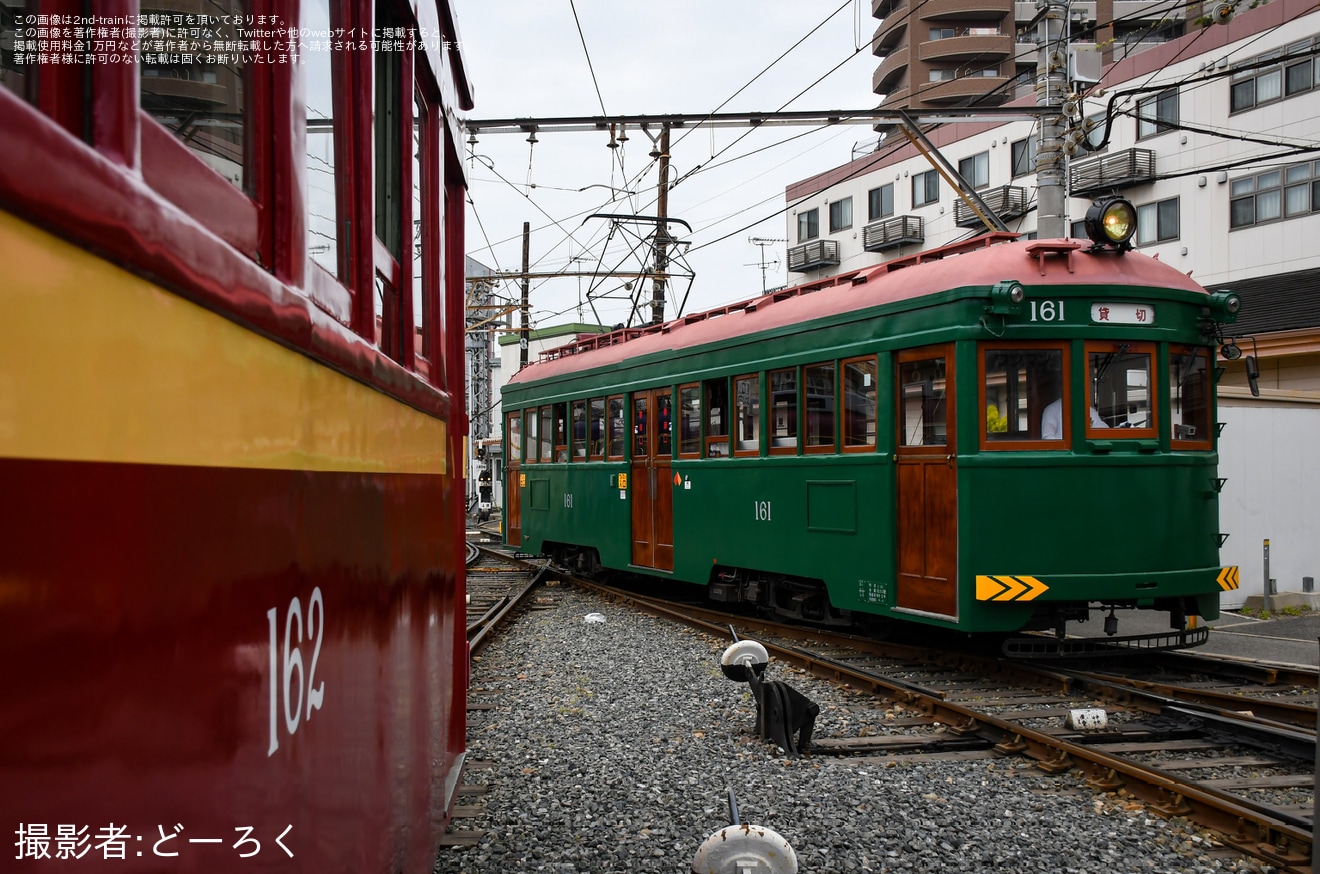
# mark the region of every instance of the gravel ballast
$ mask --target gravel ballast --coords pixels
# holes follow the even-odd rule
[[[770,827],[792,844],[802,872],[1139,872],[1272,871],[1267,865],[1211,854],[1211,837],[1179,821],[1167,822],[1139,804],[1090,792],[1075,775],[1047,776],[1022,759],[888,764],[822,756],[790,758],[754,734],[755,706],[749,687],[723,678],[718,659],[728,642],[666,623],[563,585],[542,590],[539,608],[525,612],[472,662],[472,699],[490,708],[468,712],[468,757],[492,766],[469,771],[465,782],[487,784],[482,815],[457,822],[455,828],[485,831],[478,846],[441,849],[436,869],[441,874],[504,874],[511,871],[581,872],[687,872],[701,843],[730,823],[726,793],[735,792],[742,822]],[[864,697],[772,661],[767,677],[787,682],[821,706],[815,736],[855,736],[868,730]]]

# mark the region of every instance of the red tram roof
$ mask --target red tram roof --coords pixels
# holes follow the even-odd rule
[[[961,287],[990,285],[1012,279],[1026,287],[1069,285],[1120,285],[1163,288],[1208,293],[1187,275],[1153,258],[1136,253],[1092,255],[1079,251],[1085,244],[1077,239],[1014,241],[1018,234],[997,232],[834,277],[796,286],[657,325],[579,337],[575,342],[542,353],[542,360],[514,374],[509,383],[527,382],[611,365],[645,355],[731,341],[739,337],[902,300],[918,298]]]

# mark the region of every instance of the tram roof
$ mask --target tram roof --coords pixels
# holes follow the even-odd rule
[[[765,294],[748,300],[654,325],[593,335],[542,353],[542,360],[526,367],[512,377],[509,383],[523,383],[617,364],[627,359],[707,345],[850,312],[962,288],[993,285],[1002,281],[1017,281],[1030,293],[1033,286],[1090,285],[1171,289],[1208,294],[1204,288],[1177,269],[1140,253],[1086,253],[1080,240],[1015,241],[1017,234],[997,232],[845,274]]]

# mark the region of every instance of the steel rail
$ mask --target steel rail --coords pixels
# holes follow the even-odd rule
[[[914,707],[961,735],[976,735],[994,744],[1000,755],[1023,754],[1037,761],[1037,767],[1051,774],[1077,769],[1085,775],[1087,785],[1097,791],[1125,790],[1164,817],[1186,817],[1220,833],[1227,845],[1293,872],[1309,871],[1313,833],[1298,821],[1213,788],[1195,785],[1173,774],[1146,768],[1095,749],[958,705],[888,678],[795,648],[760,641],[774,656],[811,672],[815,676],[868,689]],[[688,615],[683,608],[574,578],[573,583],[626,603],[643,612],[677,621],[721,637],[728,636],[727,626]]]
[[[494,631],[508,619],[524,602],[550,569],[549,562],[540,565],[511,557],[494,550],[484,549],[478,546],[479,550],[520,566],[525,570],[536,570],[528,582],[519,591],[504,598],[473,626],[468,626],[469,659],[485,647]]]

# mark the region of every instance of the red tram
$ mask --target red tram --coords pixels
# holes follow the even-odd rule
[[[463,173],[458,115],[472,104],[450,4],[391,0],[223,0],[210,4],[5,0],[0,13],[0,376],[0,659],[7,668],[0,719],[0,811],[15,871],[66,870],[109,860],[121,871],[429,871],[455,795],[464,754],[467,653],[464,618]]]

